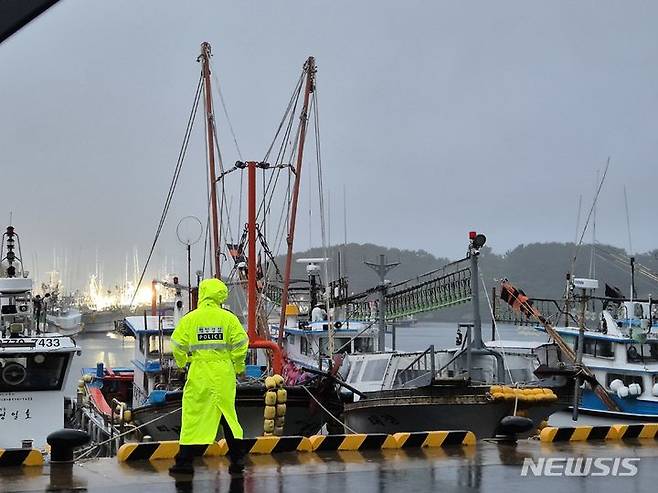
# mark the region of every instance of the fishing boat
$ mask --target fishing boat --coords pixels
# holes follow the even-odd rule
[[[658,420],[658,306],[651,298],[635,299],[624,298],[619,289],[606,285],[605,297],[597,297],[583,292],[598,288],[598,280],[568,277],[567,295],[562,299],[528,298],[528,302],[541,307],[548,317],[562,323],[555,326],[555,330],[574,352],[582,352],[582,360],[591,370],[618,408],[610,410],[588,384],[582,389],[582,401],[578,409],[580,413],[611,418],[654,422]],[[545,332],[545,327],[537,320],[524,314],[511,313],[502,306],[496,311],[496,318],[501,321],[521,325],[531,325],[536,331]]]
[[[46,315],[46,321],[58,329],[62,333],[69,335],[74,335],[78,333],[82,330],[82,315],[79,310],[71,306],[66,306],[60,305],[50,309]]]
[[[422,352],[385,352],[348,355],[340,372],[347,383],[358,391],[351,402],[345,403],[344,412],[346,427],[364,433],[416,432],[431,429],[470,429],[480,438],[502,435],[532,433],[552,414],[572,403],[575,369],[563,363],[560,349],[554,344],[539,344],[504,341],[482,341],[478,283],[469,281],[478,278],[478,254],[485,241],[484,236],[471,232],[468,257],[452,266],[450,272],[459,272],[463,281],[460,296],[472,301],[474,322],[460,326],[467,334],[460,347],[436,350],[433,346]],[[441,304],[441,296],[457,298],[444,276],[438,276],[433,284],[439,292],[434,297],[435,303]],[[433,297],[424,293],[417,297],[425,303]],[[406,296],[420,289],[405,290]],[[407,299],[406,309],[413,304]]]
[[[126,336],[135,338],[135,351],[130,367],[108,367],[100,362],[96,368],[82,368],[86,405],[80,426],[91,434],[99,443],[133,428],[140,428],[129,438],[138,439],[148,436],[155,440],[177,440],[180,434],[181,422],[182,392],[185,381],[185,373],[176,366],[170,347],[170,341],[179,313],[172,316],[153,315],[126,317],[122,322],[122,331]],[[246,437],[262,436],[264,423],[263,419],[265,386],[261,377],[263,372],[261,366],[249,365],[247,369],[248,381],[239,383],[236,392],[236,409]],[[288,386],[285,433],[290,435],[311,434],[320,429],[323,423],[322,413],[309,407],[309,393],[300,386]],[[311,386],[309,391],[318,392]],[[223,436],[220,428],[218,438]]]
[[[33,283],[28,271],[24,270],[20,252],[20,239],[13,227],[9,225],[3,235],[0,253],[0,448],[29,447],[46,448],[46,436],[56,430],[64,427],[66,414],[64,393],[74,355],[80,354],[80,349],[72,338],[56,332],[50,332],[48,327],[37,323],[40,307],[35,305],[32,293]]]
[[[315,85],[315,63],[312,57],[305,62],[294,97],[304,99],[302,106],[289,105],[285,118],[293,119],[301,114],[299,134],[292,148],[280,155],[276,163],[261,161],[238,161],[233,168],[218,175],[216,167],[216,132],[212,101],[210,70],[211,47],[203,42],[199,59],[202,69],[191,118],[195,115],[203,92],[208,135],[209,226],[207,242],[211,277],[222,278],[223,257],[220,226],[230,221],[220,216],[219,199],[225,205],[226,197],[218,197],[218,184],[232,172],[247,171],[248,213],[240,248],[244,253],[234,258],[230,271],[223,276],[235,291],[247,298],[246,325],[249,342],[247,381],[238,383],[236,391],[236,409],[246,437],[252,437],[274,432],[264,418],[266,385],[264,377],[283,374],[287,397],[285,416],[277,415],[278,433],[289,435],[311,434],[320,430],[326,419],[325,411],[338,397],[331,376],[316,375],[306,379],[302,383],[285,378],[284,365],[286,358],[280,345],[270,337],[265,310],[261,257],[256,251],[259,244],[267,256],[272,256],[262,232],[263,210],[259,213],[256,201],[257,173],[278,174],[287,170],[294,179],[294,191],[287,222],[293,229],[288,235],[288,268],[292,260],[292,247],[303,156],[303,147],[310,101]],[[197,288],[191,285],[190,258],[188,248],[188,285],[153,281],[176,291],[172,317],[165,316],[154,296],[151,314],[140,317],[126,317],[120,325],[119,331],[136,339],[135,357],[130,368],[109,368],[104,365],[84,370],[85,423],[95,429],[95,436],[114,437],[126,433],[131,440],[148,436],[157,440],[177,439],[180,431],[182,396],[185,374],[175,366],[169,346],[170,338],[178,319],[196,304]],[[283,155],[295,156],[295,168],[280,161]],[[281,134],[285,146],[293,140]],[[283,287],[285,291],[290,281],[289,271]],[[226,247],[230,252],[235,246],[227,240]],[[263,205],[271,200],[270,196],[263,196]],[[172,181],[175,188],[178,169]],[[197,277],[197,281],[204,277],[202,271]],[[147,259],[141,278],[148,267]],[[220,213],[227,213],[223,204]],[[168,210],[165,205],[163,220]]]

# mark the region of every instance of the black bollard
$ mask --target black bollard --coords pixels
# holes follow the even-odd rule
[[[502,418],[498,426],[497,434],[505,435],[510,439],[515,440],[517,434],[520,434],[528,432],[532,429],[534,425],[532,420],[526,417],[516,416],[507,416]]]
[[[51,447],[51,454],[50,463],[73,463],[73,453],[75,449],[90,442],[90,435],[86,432],[81,430],[67,429],[63,429],[52,433],[47,437],[47,442]]]

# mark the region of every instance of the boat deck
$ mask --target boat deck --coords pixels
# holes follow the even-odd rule
[[[196,491],[264,493],[269,492],[360,492],[426,492],[508,491],[556,492],[566,487],[571,492],[594,492],[600,493],[625,491],[632,485],[632,491],[652,491],[658,479],[658,441],[542,443],[524,440],[515,445],[482,441],[475,446],[461,447],[350,452],[304,453],[287,453],[263,456],[250,455],[244,476],[232,480],[227,471],[228,460],[224,457],[199,459],[194,477],[181,477],[176,481],[167,474],[172,460],[120,464],[116,459],[94,459],[71,465],[47,465],[40,467],[10,468],[0,471],[0,489],[4,492],[49,491],[130,492],[156,491],[161,492]],[[635,477],[610,476],[568,477],[559,476],[525,477],[521,474],[524,458],[536,460],[552,458],[607,458],[610,464],[614,458],[638,458]]]

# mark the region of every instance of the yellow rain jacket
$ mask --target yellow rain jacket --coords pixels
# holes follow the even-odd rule
[[[243,438],[243,431],[238,421],[235,406],[236,384],[236,375],[245,371],[245,360],[248,347],[248,339],[244,329],[236,316],[220,306],[228,298],[228,288],[222,281],[213,278],[204,280],[200,283],[198,307],[181,318],[172,336],[172,347],[177,366],[182,367],[191,362],[183,394],[182,426],[179,444],[184,445],[209,444],[215,441],[220,421],[223,414],[235,438]]]

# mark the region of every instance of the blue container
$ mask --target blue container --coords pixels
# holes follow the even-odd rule
[[[97,363],[96,372],[96,377],[99,378],[103,378],[104,376],[104,364],[103,362],[99,362]]]
[[[259,378],[263,375],[263,370],[261,366],[257,365],[246,365],[246,376],[252,378]]]
[[[150,393],[148,400],[149,404],[157,406],[164,405],[166,401],[166,397],[167,391],[163,390],[155,390]]]

